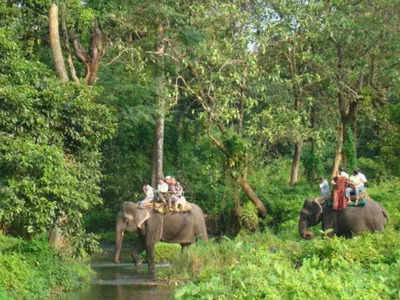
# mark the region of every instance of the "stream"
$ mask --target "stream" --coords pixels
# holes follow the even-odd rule
[[[172,299],[173,289],[151,277],[147,272],[147,264],[141,265],[137,268],[129,260],[129,254],[126,249],[121,254],[121,264],[114,264],[112,261],[112,249],[105,249],[102,255],[93,258],[91,264],[92,269],[96,272],[96,276],[92,281],[89,288],[81,291],[74,292],[67,294],[63,300],[126,300],[130,299],[141,300],[149,299],[160,300]],[[168,263],[161,265],[156,265],[156,273],[157,269],[169,267]]]

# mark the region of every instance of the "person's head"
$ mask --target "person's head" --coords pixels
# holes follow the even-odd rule
[[[142,184],[143,187],[147,185],[147,182],[145,181],[143,181]]]
[[[354,170],[353,170],[352,174],[355,175],[359,174],[358,173],[357,169],[356,169]]]
[[[354,169],[358,172],[356,173],[360,173],[361,172],[360,168],[358,168]]]
[[[160,177],[158,182],[161,183],[163,183],[165,181],[163,177]]]
[[[341,165],[339,168],[339,172],[341,172],[345,171]]]
[[[322,182],[326,179],[322,176],[320,176],[319,179],[320,182]]]
[[[165,182],[169,184],[173,184],[173,177],[171,176],[166,176],[165,178]]]

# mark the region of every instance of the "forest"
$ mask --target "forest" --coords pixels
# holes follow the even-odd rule
[[[1,0],[0,5],[0,274],[0,299],[44,299],[84,286],[90,279],[91,271],[84,261],[99,250],[100,243],[113,243],[116,214],[124,201],[136,202],[144,198],[142,186],[145,181],[155,187],[160,177],[173,176],[182,184],[187,200],[200,206],[205,214],[209,241],[192,245],[184,256],[173,246],[161,245],[156,250],[156,261],[168,260],[174,267],[159,274],[161,278],[179,284],[174,293],[176,299],[305,299],[318,296],[322,299],[398,299],[400,295],[400,253],[397,245],[400,235],[400,8],[397,0],[233,0],[158,0],[137,1],[113,0]],[[368,179],[367,194],[388,210],[389,222],[381,234],[367,234],[350,239],[336,237],[328,239],[320,226],[313,227],[314,240],[303,240],[298,233],[299,214],[305,199],[320,196],[320,177],[331,180],[341,167],[350,173],[359,167]]]

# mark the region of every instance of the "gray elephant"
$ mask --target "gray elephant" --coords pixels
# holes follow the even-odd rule
[[[368,199],[363,207],[348,206],[344,209],[336,212],[328,203],[329,198],[319,197],[321,198],[309,199],[305,201],[300,213],[298,228],[300,236],[306,239],[313,239],[313,233],[307,229],[317,224],[322,221],[322,227],[329,237],[334,235],[347,237],[349,238],[367,231],[372,232],[383,230],[389,218],[385,209],[379,204],[372,199]]]
[[[137,204],[132,202],[124,202],[121,207],[116,219],[116,241],[114,262],[119,263],[120,252],[122,245],[123,236],[125,232],[139,232],[139,242],[135,244],[132,254],[132,258],[137,265],[139,262],[139,254],[146,249],[148,263],[150,272],[154,273],[154,253],[155,245],[158,241],[162,241],[172,243],[178,243],[182,246],[182,250],[187,246],[195,242],[198,237],[204,240],[208,239],[204,215],[200,207],[190,202],[191,210],[186,212],[169,212],[164,214],[155,212],[150,208],[139,208]]]

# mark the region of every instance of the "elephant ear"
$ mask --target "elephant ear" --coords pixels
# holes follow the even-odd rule
[[[131,226],[133,225],[140,229],[141,227],[146,220],[150,217],[150,213],[149,209],[145,208],[140,208],[136,203],[130,202],[124,202],[122,206],[123,217],[130,227]]]
[[[317,199],[315,199],[309,198],[311,199],[307,199],[304,205],[304,208],[307,212],[308,210],[308,216],[307,218],[310,223],[311,227],[312,226],[318,223],[322,215],[322,212],[323,210],[321,205]]]
[[[322,215],[323,209],[318,199],[313,199],[312,202],[312,209],[315,222],[316,224],[319,221]]]
[[[137,208],[135,211],[134,221],[137,227],[137,228],[141,229],[142,226],[144,222],[150,218],[150,209],[146,208]]]

